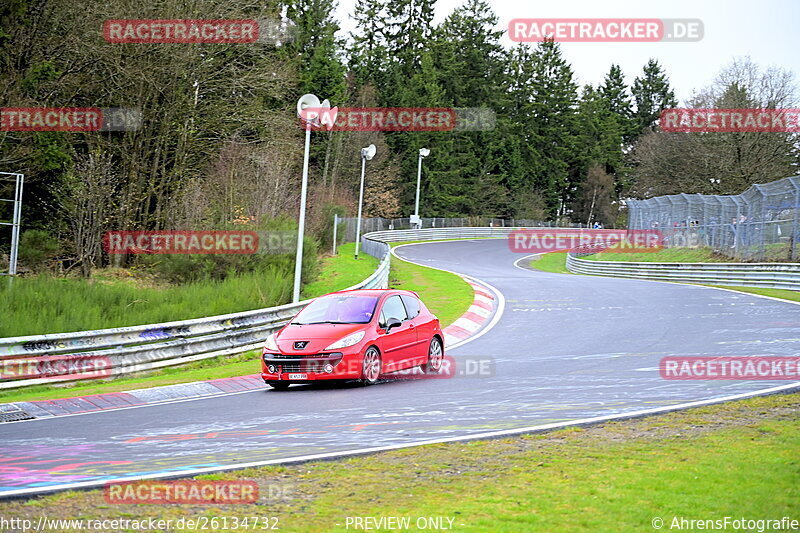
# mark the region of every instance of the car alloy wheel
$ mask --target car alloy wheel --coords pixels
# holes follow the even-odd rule
[[[441,341],[436,337],[432,338],[429,348],[428,361],[422,366],[424,373],[438,373],[442,368],[444,356]]]
[[[379,351],[373,346],[368,348],[363,357],[362,374],[362,382],[367,385],[371,385],[377,382],[381,371],[381,359]]]

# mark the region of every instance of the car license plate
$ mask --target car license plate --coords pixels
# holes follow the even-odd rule
[[[288,375],[288,379],[291,380],[303,380],[307,379],[307,374],[303,373],[289,373]]]

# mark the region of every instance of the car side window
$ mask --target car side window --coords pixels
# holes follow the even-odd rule
[[[409,318],[414,318],[420,314],[420,302],[415,297],[408,295],[402,295],[401,297],[406,309]]]
[[[406,310],[400,297],[401,296],[396,295],[388,297],[383,305],[381,313],[381,326],[385,326],[388,319],[393,318],[403,321],[408,318]]]

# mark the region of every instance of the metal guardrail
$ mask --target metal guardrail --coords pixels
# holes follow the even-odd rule
[[[800,264],[796,263],[662,263],[640,262],[599,261],[580,259],[580,252],[571,251],[567,256],[566,266],[570,272],[584,274],[628,278],[721,285],[800,290]]]
[[[169,366],[259,348],[271,332],[280,328],[311,300],[297,303],[239,313],[167,323],[78,332],[5,338],[0,339],[0,389],[111,376]],[[379,266],[370,277],[348,289],[389,287],[390,254],[383,252]]]
[[[364,235],[362,239],[362,248],[368,240],[380,242],[419,241],[435,240],[458,239],[499,238],[508,237],[512,232],[522,229],[533,229],[535,228],[511,227],[496,227],[465,227],[443,228],[430,228],[415,230],[395,230],[371,232]]]

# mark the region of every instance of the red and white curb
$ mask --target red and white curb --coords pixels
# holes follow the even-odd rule
[[[465,340],[478,333],[486,324],[490,320],[496,309],[496,299],[493,293],[483,285],[476,282],[471,279],[463,278],[472,288],[474,292],[474,299],[472,304],[465,313],[454,322],[443,330],[445,337],[445,348]]]

